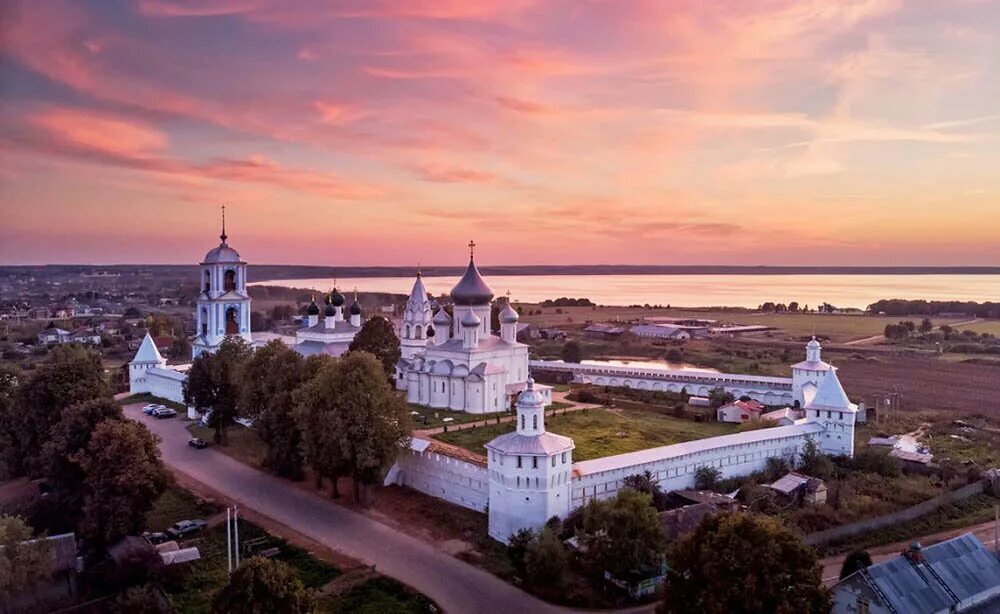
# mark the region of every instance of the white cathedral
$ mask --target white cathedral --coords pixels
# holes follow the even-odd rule
[[[400,327],[401,357],[396,370],[396,388],[406,391],[407,402],[430,407],[473,413],[499,412],[510,409],[512,400],[525,389],[528,378],[528,346],[516,340],[519,316],[508,298],[499,314],[499,336],[490,331],[491,311],[494,294],[476,267],[474,256],[474,243],[470,243],[470,259],[466,271],[450,293],[452,312],[450,316],[444,305],[440,305],[436,313],[432,313],[431,302],[419,272],[405,307]],[[535,390],[546,405],[551,403],[551,386],[536,386]]]

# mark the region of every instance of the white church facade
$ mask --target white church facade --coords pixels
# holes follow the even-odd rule
[[[517,394],[525,389],[529,374],[528,346],[516,340],[518,315],[508,300],[499,314],[499,335],[491,333],[490,324],[494,293],[480,273],[474,261],[474,244],[470,242],[470,259],[466,270],[450,293],[452,308],[450,315],[443,305],[432,315],[431,303],[419,272],[406,305],[400,327],[401,357],[395,375],[397,389],[405,391],[407,402],[424,406],[473,413],[486,413],[507,411]],[[551,404],[551,387],[539,386],[537,391],[547,404]]]

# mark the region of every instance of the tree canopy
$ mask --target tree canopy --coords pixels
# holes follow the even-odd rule
[[[254,429],[268,447],[262,463],[284,477],[300,478],[302,473],[302,434],[294,415],[294,393],[305,381],[308,375],[304,360],[301,355],[280,341],[275,340],[256,350],[243,368],[242,377],[243,386],[239,406],[239,414],[254,420]]]
[[[383,317],[377,316],[367,320],[356,334],[349,347],[349,352],[366,352],[376,357],[379,361],[386,376],[392,375],[401,356],[400,343],[391,323]]]
[[[15,424],[15,444],[23,464],[18,469],[38,473],[40,452],[44,443],[49,437],[51,429],[60,419],[63,408],[78,402],[109,396],[110,391],[104,376],[100,355],[95,352],[75,344],[55,346],[46,361],[41,364],[20,387],[15,410],[18,414]]]
[[[256,556],[248,559],[232,574],[227,585],[213,599],[212,611],[218,614],[304,614],[314,611],[314,598],[288,565],[282,562]]]
[[[74,460],[80,464],[85,474],[84,482],[87,493],[84,500],[82,533],[95,544],[108,544],[125,535],[137,533],[145,528],[146,515],[169,482],[169,475],[161,462],[157,439],[141,422],[106,420],[96,426],[86,450],[75,455]]]
[[[19,516],[0,516],[0,598],[5,599],[10,596],[30,589],[40,581],[49,577],[51,566],[50,544],[43,540],[32,541],[34,531]]]
[[[682,538],[670,550],[668,556],[669,567],[661,613],[742,614],[769,612],[780,614],[829,612],[829,595],[821,582],[821,570],[814,551],[803,543],[774,518],[749,514],[719,514],[705,519],[695,531]]]
[[[243,366],[251,358],[252,350],[241,337],[227,337],[216,352],[200,354],[193,362],[183,386],[185,403],[201,411],[211,410],[208,421],[210,426],[215,429],[214,442],[228,445],[227,431],[239,416],[239,402],[242,385],[241,374]]]
[[[865,550],[856,550],[849,553],[845,558],[838,578],[843,579],[861,570],[866,569],[871,566],[873,562],[869,553]]]
[[[568,341],[561,346],[560,357],[564,362],[575,363],[579,363],[583,358],[583,352],[580,344],[574,341]]]
[[[587,556],[592,558],[597,565],[618,577],[623,577],[629,573],[660,565],[665,549],[665,535],[650,495],[629,489],[623,489],[613,499],[601,500],[593,499],[583,508],[581,527],[582,543],[586,546]]]

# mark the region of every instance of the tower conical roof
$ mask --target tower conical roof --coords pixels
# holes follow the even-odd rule
[[[147,332],[132,362],[141,362],[158,363],[163,362],[162,357],[157,348],[150,334]]]
[[[814,408],[829,409],[845,411],[852,411],[854,407],[840,382],[835,369],[830,371],[827,376],[823,378],[819,386],[815,395],[806,407],[808,409]]]

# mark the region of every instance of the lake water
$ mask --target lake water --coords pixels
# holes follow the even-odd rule
[[[731,306],[754,308],[766,301],[783,302],[798,301],[800,305],[813,307],[825,302],[841,307],[863,308],[881,298],[990,301],[1000,300],[1000,275],[811,275],[511,275],[485,276],[497,296],[510,292],[515,301],[534,302],[561,297],[585,297],[600,305],[660,304],[681,307]],[[342,291],[357,287],[360,291],[408,294],[413,284],[413,277],[363,277],[338,279],[338,284]],[[319,292],[329,291],[332,281],[328,279],[291,279],[256,282],[250,285],[264,284],[313,289]],[[423,277],[428,291],[435,295],[447,294],[459,277]]]

